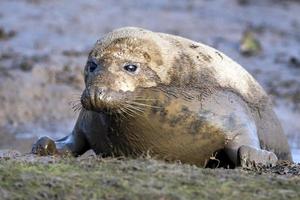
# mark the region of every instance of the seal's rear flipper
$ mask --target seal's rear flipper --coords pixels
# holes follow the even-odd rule
[[[278,160],[276,155],[272,152],[265,150],[259,149],[249,146],[244,145],[239,148],[238,153],[239,164],[241,167],[248,168],[254,167],[259,164],[267,166],[275,166]]]

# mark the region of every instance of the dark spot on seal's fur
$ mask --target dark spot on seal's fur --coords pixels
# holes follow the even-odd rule
[[[171,127],[174,127],[179,124],[184,124],[188,118],[191,118],[194,114],[194,112],[190,111],[187,106],[182,106],[181,111],[182,112],[180,112],[175,115],[170,116],[170,118],[169,122]]]
[[[202,131],[199,129],[203,128],[203,127],[205,123],[204,118],[200,118],[198,119],[199,118],[195,119],[191,122],[190,126],[189,133],[193,135],[199,134]]]
[[[124,38],[119,38],[115,39],[111,42],[109,46],[112,46],[118,44],[122,44],[123,42],[123,44],[129,41],[131,39],[127,37],[122,37]]]
[[[161,108],[160,111],[160,117],[164,118],[168,113],[166,109],[165,108]]]
[[[188,117],[192,117],[192,120],[189,126],[189,134],[191,134],[195,135],[201,132],[206,123],[205,119],[207,119],[203,116],[192,116],[194,113],[194,111],[191,111],[187,106],[183,105],[181,108],[181,114],[182,112],[185,117],[184,116],[185,121]]]
[[[199,46],[195,44],[191,44],[190,47],[190,48],[194,49],[199,47]]]
[[[191,57],[187,54],[186,53],[182,53],[178,55],[180,56],[175,57],[173,63],[172,62],[173,66],[174,66],[172,71],[169,71],[169,76],[171,77],[171,81],[175,86],[184,85],[189,82],[194,80],[191,77],[193,73],[190,72],[192,72],[195,65],[195,63]]]
[[[212,62],[212,58],[213,59],[210,55],[206,54],[204,54],[201,52],[197,53],[199,54],[199,57],[196,58],[198,58],[205,61],[209,63]]]
[[[222,59],[220,60],[223,60],[223,56],[217,51],[214,52]]]
[[[181,108],[181,111],[185,113],[190,112],[189,108],[188,107],[183,105]]]
[[[183,118],[182,117],[184,116],[177,114],[179,115],[173,115],[169,121],[170,126],[173,127],[174,127],[180,123],[181,120],[182,122]]]
[[[143,55],[146,61],[149,62],[151,61],[151,59],[150,55],[146,52],[144,52]]]

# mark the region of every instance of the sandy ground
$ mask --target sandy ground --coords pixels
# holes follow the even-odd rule
[[[72,102],[77,101],[83,88],[82,72],[88,52],[99,37],[112,30],[124,26],[137,26],[157,31],[179,35],[208,44],[222,51],[244,66],[263,86],[273,99],[276,111],[281,121],[292,148],[295,161],[300,161],[300,17],[300,5],[298,1],[254,0],[239,0],[166,1],[155,0],[151,1],[142,0],[126,1],[97,0],[83,1],[75,0],[63,1],[55,0],[51,1],[35,0],[1,0],[0,5],[0,135],[0,149],[17,149],[24,152],[29,151],[32,141],[43,134],[56,138],[63,136],[71,131],[77,115],[72,109]],[[246,30],[251,30],[262,46],[262,52],[255,56],[245,56],[240,53],[239,49],[242,36]]]

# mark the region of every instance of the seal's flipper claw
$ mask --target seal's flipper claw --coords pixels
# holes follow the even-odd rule
[[[252,168],[258,165],[271,166],[277,165],[276,164],[278,160],[277,156],[272,152],[260,149],[259,149],[249,146],[244,145],[239,148],[238,153],[240,164],[241,167],[246,168]]]
[[[31,153],[36,154],[41,156],[45,156],[57,154],[58,153],[55,142],[50,138],[46,136],[44,137],[39,138],[37,142],[33,145]]]

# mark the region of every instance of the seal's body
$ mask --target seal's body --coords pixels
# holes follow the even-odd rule
[[[288,144],[281,127],[265,92],[252,76],[239,65],[222,53],[208,46],[180,37],[161,33],[157,33],[138,28],[121,28],[110,33],[96,43],[94,49],[90,52],[87,64],[85,68],[85,79],[86,87],[81,98],[82,109],[72,134],[55,142],[57,150],[53,153],[71,152],[75,155],[79,155],[90,149],[104,156],[137,156],[147,153],[157,158],[169,160],[178,160],[182,162],[205,166],[212,157],[223,155],[217,159],[230,161],[236,165],[246,165],[255,163],[270,164],[276,163],[277,159],[292,160]],[[43,137],[34,146],[32,151],[36,153],[47,148],[45,141],[52,139]]]

